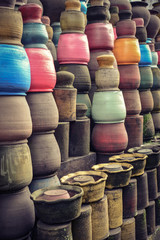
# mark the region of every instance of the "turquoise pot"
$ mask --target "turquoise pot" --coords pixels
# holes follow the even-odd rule
[[[141,56],[139,64],[139,66],[150,66],[152,63],[152,58],[151,51],[149,45],[145,44],[140,44],[139,47],[140,45],[140,50]]]
[[[39,48],[45,48],[46,50],[46,44],[48,40],[48,36],[46,28],[44,24],[40,23],[26,23],[23,25],[23,29],[22,42],[25,48],[30,48],[34,47]]]
[[[123,122],[126,116],[126,109],[124,100],[123,96],[122,91],[106,91],[102,92],[95,92],[93,98],[92,106],[91,111],[92,117],[95,123],[114,123]]]
[[[62,32],[60,25],[60,22],[54,22],[51,26],[53,29],[53,36],[52,40],[55,45],[56,48],[58,46],[58,42],[60,35]]]
[[[158,63],[158,56],[157,52],[151,52],[152,57],[152,61],[151,68],[156,68]]]

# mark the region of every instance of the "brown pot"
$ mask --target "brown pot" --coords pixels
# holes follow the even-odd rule
[[[134,18],[143,18],[144,20],[144,25],[146,28],[148,24],[150,19],[150,13],[148,9],[147,8],[148,4],[147,2],[137,1],[133,1],[135,2],[131,2],[132,6],[133,19]]]
[[[126,107],[127,113],[127,115],[133,115],[140,114],[141,110],[141,104],[140,100],[139,91],[137,90],[123,90],[123,95]]]
[[[17,141],[26,139],[31,135],[32,131],[32,123],[29,106],[28,105],[25,97],[23,96],[0,96],[0,107],[1,111],[0,120],[0,142],[11,141]]]
[[[128,20],[123,20],[118,22],[116,25],[116,32],[118,37],[128,36],[129,37],[135,37],[136,31],[136,24],[133,20],[127,19]]]
[[[57,54],[56,49],[54,43],[50,40],[48,40],[48,42],[46,44],[47,47],[50,51],[54,61],[58,60],[57,59]]]
[[[38,92],[40,93],[28,93],[27,97],[27,101],[30,108],[32,120],[33,128],[33,132],[40,132],[54,130],[58,125],[58,121],[59,119],[57,106],[52,93],[42,93]]]
[[[155,129],[156,132],[159,132],[160,130],[160,111],[156,112],[152,112],[152,116]]]
[[[153,111],[159,111],[160,109],[160,90],[153,90],[151,91],[152,95],[154,104],[153,109]]]
[[[155,131],[153,119],[151,113],[148,113],[143,115],[144,120],[143,129],[143,139],[145,140],[149,140],[153,138],[155,134]]]
[[[141,91],[139,92],[141,103],[142,109],[141,113],[148,113],[152,111],[153,109],[154,104],[152,95],[150,90],[143,90],[145,91]]]

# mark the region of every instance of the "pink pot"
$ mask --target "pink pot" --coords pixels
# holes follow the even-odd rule
[[[91,23],[93,24],[88,24],[86,27],[85,32],[87,36],[89,44],[89,47],[91,50],[96,49],[103,49],[112,50],[114,46],[114,35],[113,28],[111,23]]]
[[[70,33],[68,34],[61,34],[58,43],[57,54],[57,58],[60,64],[68,64],[72,63],[79,64],[88,64],[90,57],[89,47],[87,37],[85,34],[75,33]]]
[[[42,15],[42,11],[43,11],[41,6],[37,4],[31,3],[30,4],[26,4],[21,6],[19,9],[20,13],[21,12],[23,20],[23,23],[42,23],[41,20]]]
[[[29,59],[31,71],[31,84],[29,92],[50,92],[54,91],[52,90],[55,86],[56,82],[56,74],[53,59],[51,54],[49,50],[47,49],[31,48],[27,48],[25,49]]]

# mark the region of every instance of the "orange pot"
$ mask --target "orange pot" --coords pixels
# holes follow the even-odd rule
[[[139,46],[138,39],[134,38],[118,38],[115,40],[113,52],[116,58],[118,65],[134,64],[139,63],[140,59],[140,50]]]

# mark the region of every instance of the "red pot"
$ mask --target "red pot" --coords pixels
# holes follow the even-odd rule
[[[128,142],[128,138],[126,130],[123,122],[119,123],[111,124],[95,124],[95,125],[92,132],[92,143],[93,147],[96,152],[111,153],[115,153],[123,151],[126,149]]]
[[[140,98],[141,102],[142,110],[141,112],[142,114],[151,112],[153,109],[154,104],[152,94],[150,90],[150,89],[148,90],[140,91],[139,94],[140,94]]]
[[[21,12],[23,20],[23,23],[42,23],[41,20],[42,15],[42,11],[43,11],[41,6],[37,4],[31,3],[23,5],[17,9]]]
[[[114,35],[113,28],[111,23],[91,23],[93,24],[88,24],[86,27],[85,32],[87,36],[89,44],[89,47],[91,50],[96,49],[103,49],[112,50],[114,46]]]
[[[60,64],[68,64],[72,63],[79,64],[88,64],[90,57],[89,47],[87,37],[85,34],[77,33],[70,33],[68,34],[61,34],[59,38],[57,52],[57,58]]]
[[[127,115],[133,115],[140,114],[141,110],[141,103],[140,99],[139,92],[138,90],[123,90],[123,95],[126,107],[127,113]]]
[[[29,59],[31,71],[31,84],[29,92],[50,92],[54,91],[52,90],[55,86],[56,82],[56,74],[53,59],[51,54],[49,50],[47,49],[31,48],[27,48],[25,49]]]
[[[126,35],[134,37],[136,33],[136,25],[135,21],[133,21],[129,19],[125,20],[124,20],[117,22],[116,27],[116,32],[118,37],[119,37],[128,36]]]
[[[118,68],[120,75],[120,81],[119,88],[122,89],[137,89],[139,87],[140,83],[140,74],[138,64],[133,64],[129,65],[119,65]]]

